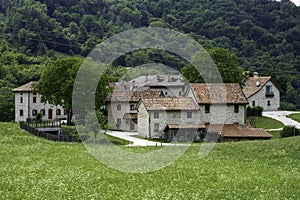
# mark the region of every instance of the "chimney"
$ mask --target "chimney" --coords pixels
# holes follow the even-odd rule
[[[254,72],[253,75],[253,76],[256,80],[256,87],[259,87],[260,86],[260,82],[259,73],[258,72]]]
[[[258,79],[259,77],[259,73],[258,72],[254,72],[253,75],[254,78]]]

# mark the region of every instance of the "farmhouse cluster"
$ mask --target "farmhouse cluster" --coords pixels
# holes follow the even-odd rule
[[[277,110],[279,106],[280,94],[278,88],[275,86],[270,77],[260,76],[254,72],[254,76],[246,78],[242,87],[236,83],[210,83],[206,84],[198,83],[187,84],[180,75],[144,75],[129,81],[123,81],[111,84],[113,90],[106,99],[108,112],[107,117],[109,128],[114,130],[133,131],[144,137],[154,138],[163,138],[169,141],[173,139],[179,131],[182,138],[176,139],[188,140],[212,133],[220,135],[223,141],[232,141],[246,139],[268,139],[273,136],[261,129],[254,128],[246,123],[246,106],[261,106],[266,110]],[[43,113],[45,119],[66,118],[63,108],[46,103],[41,103],[41,96],[33,91],[33,85],[36,82],[31,82],[12,90],[15,92],[16,112],[16,121],[24,121],[29,118],[34,118],[38,112]]]

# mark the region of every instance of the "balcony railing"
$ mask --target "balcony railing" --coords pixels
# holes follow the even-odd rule
[[[267,97],[274,97],[274,93],[272,92],[268,92],[264,95]]]

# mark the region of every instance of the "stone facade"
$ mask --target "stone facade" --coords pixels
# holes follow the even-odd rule
[[[30,82],[13,90],[15,94],[15,121],[17,122],[21,121],[25,121],[29,119],[33,119],[38,113],[42,113],[43,114],[43,118],[41,118],[47,120],[58,119],[66,119],[66,114],[62,106],[57,105],[57,106],[47,103],[42,103],[41,100],[41,95],[34,92],[32,86],[37,83],[35,82]]]
[[[138,120],[136,106],[140,99],[141,98],[147,99],[148,98],[157,98],[163,95],[160,91],[154,91],[147,89],[149,90],[127,91],[115,90],[110,94],[106,100],[108,112],[107,121],[108,119],[108,125],[109,129],[117,130],[130,131],[137,131],[137,122]]]
[[[274,110],[278,110],[280,107],[280,91],[272,81],[270,76],[259,76],[259,74],[258,73],[254,73],[253,77],[249,77],[244,80],[243,85],[243,91],[246,97],[249,102],[249,106],[261,106],[266,111]]]
[[[137,113],[137,111],[135,109],[137,103],[135,102],[109,102],[107,103],[108,111],[108,125],[109,129],[120,130],[133,131],[137,131],[137,119],[125,119],[124,117],[126,113]]]
[[[187,92],[187,96],[193,98],[195,102],[197,102],[200,108],[199,116],[200,120],[200,123],[205,124],[244,124],[246,121],[246,106],[248,103],[239,85],[237,84],[191,84],[191,89]],[[218,87],[222,89],[226,95],[223,100],[223,98],[218,99],[218,98],[214,99],[209,97],[214,95],[208,91],[210,86],[213,91],[213,89],[218,90]],[[225,101],[223,102],[215,102],[217,101]]]
[[[211,108],[209,108],[209,113],[206,113],[205,110],[206,105],[199,105],[200,109],[200,120],[202,124],[209,124],[207,123],[214,124],[244,124],[246,120],[246,116],[245,118],[246,112],[246,105],[244,104],[235,104],[237,105],[229,104],[213,104],[211,105],[207,105]],[[239,107],[238,108],[237,107],[235,111],[235,106]]]
[[[259,91],[251,96],[247,98],[250,106],[261,106],[266,111],[271,111],[278,110],[280,107],[280,93],[276,86],[269,80],[263,88]],[[272,91],[272,92],[268,94],[267,89],[267,87],[270,87]]]
[[[199,124],[199,108],[191,98],[177,97],[179,98],[173,97],[164,97],[164,98],[152,100],[140,100],[137,107],[138,111],[138,132],[140,136],[147,137],[160,137],[163,135],[163,131],[167,125],[172,124],[176,124],[178,125],[183,124],[187,124],[192,125]],[[176,106],[172,106],[175,104]]]

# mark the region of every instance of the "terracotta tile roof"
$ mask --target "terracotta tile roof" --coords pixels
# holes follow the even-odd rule
[[[106,101],[125,102],[138,102],[141,98],[145,99],[152,98],[158,98],[162,96],[162,92],[161,91],[145,90],[127,91],[121,90],[115,90],[111,93],[110,93],[106,100]]]
[[[136,113],[125,113],[123,117],[123,119],[137,119],[138,118],[138,114]]]
[[[29,82],[19,87],[12,90],[14,92],[29,92],[33,91],[33,86],[38,83],[36,81],[32,81],[30,82]]]
[[[218,83],[209,83],[205,84],[201,83],[194,83],[190,85],[193,91],[197,100],[198,104],[220,104],[224,103],[231,104],[248,104],[248,102],[245,96],[242,91],[241,87],[236,83],[224,83],[226,84]]]
[[[258,77],[250,77],[246,78],[243,82],[243,88],[242,90],[246,97],[248,98],[256,93],[261,90],[268,81],[271,80],[271,76],[260,76]]]
[[[146,99],[142,99],[145,106],[146,106],[147,110],[199,110],[199,108],[198,106],[191,97],[159,97],[161,98]]]
[[[224,124],[226,125],[218,124],[209,124],[211,125],[206,125],[207,129],[207,131],[212,132],[216,132],[220,133],[221,131],[221,136],[224,137],[228,137],[235,138],[233,137],[240,138],[270,138],[273,136],[272,135],[260,128],[254,128],[248,125],[236,124]]]
[[[168,124],[165,129],[204,129],[207,127],[203,124]]]

